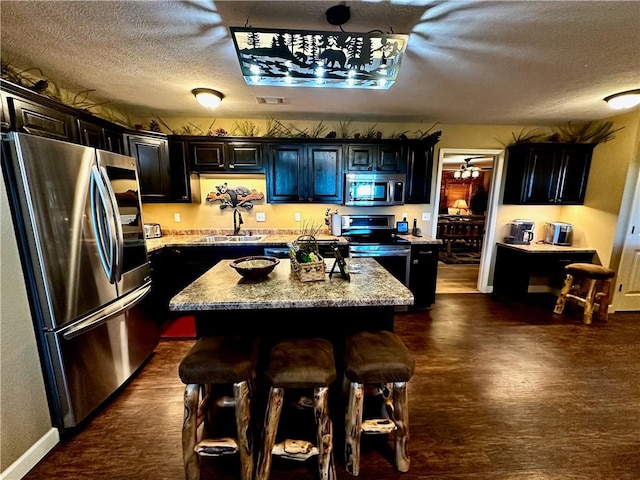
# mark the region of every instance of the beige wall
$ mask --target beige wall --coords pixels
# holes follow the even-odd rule
[[[0,472],[4,471],[52,428],[45,393],[43,380],[21,266],[4,183],[3,181],[0,193],[0,384],[0,422],[1,426],[0,447]]]

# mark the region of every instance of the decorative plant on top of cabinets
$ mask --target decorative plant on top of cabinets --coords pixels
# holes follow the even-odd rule
[[[550,133],[546,133],[540,128],[529,129],[524,128],[518,133],[512,133],[512,141],[508,143],[502,142],[504,146],[511,146],[526,143],[545,143],[592,144],[597,144],[606,142],[615,138],[615,134],[625,127],[614,128],[614,123],[610,120],[604,121],[590,121],[582,123],[575,123],[569,122],[565,125],[559,125]]]

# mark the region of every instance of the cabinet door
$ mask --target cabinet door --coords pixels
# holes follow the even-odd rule
[[[10,117],[8,111],[6,100],[6,95],[0,91],[0,126],[2,131],[8,131],[11,127]]]
[[[522,198],[522,203],[530,204],[558,203],[559,176],[561,157],[555,149],[533,147],[530,150],[525,173],[525,181]]]
[[[409,287],[414,295],[414,306],[419,308],[430,307],[435,301],[435,296],[437,277],[439,245],[414,245],[411,249],[411,263]]]
[[[77,119],[80,139],[80,144],[96,148],[105,149],[101,126],[91,122],[81,119]]]
[[[376,160],[376,170],[380,171],[401,173],[405,171],[405,167],[403,163],[401,147],[398,143],[391,145],[380,145],[378,148]]]
[[[105,149],[112,152],[124,155],[125,151],[123,139],[123,133],[112,129],[104,128],[102,129],[103,137],[103,144]]]
[[[306,159],[305,168],[307,169],[306,176],[307,183],[305,191],[305,198],[309,201],[321,203],[342,203],[343,199],[344,183],[342,168],[342,146],[330,145],[311,145],[306,147]]]
[[[171,202],[180,203],[199,202],[200,198],[200,186],[198,174],[190,174],[186,142],[177,140],[169,140],[170,174],[170,198]]]
[[[558,190],[558,201],[562,204],[583,204],[591,161],[594,145],[577,145],[566,148],[563,150],[560,174],[560,186]]]
[[[235,171],[248,172],[253,172],[258,173],[263,172],[263,164],[262,145],[258,142],[232,142],[227,143],[225,152],[226,168],[231,172]]]
[[[375,163],[375,159],[377,147],[366,145],[349,145],[347,148],[347,158],[348,165],[347,167],[349,171],[373,171]]]
[[[304,146],[299,144],[281,145],[272,145],[269,150],[268,198],[269,203],[298,202],[305,201],[304,182],[304,172],[307,170],[303,168],[305,160],[304,153]]]
[[[206,142],[194,141],[189,143],[189,150],[191,161],[192,169],[196,171],[206,171],[208,172],[225,171],[224,155],[224,143],[220,142]]]
[[[426,204],[430,203],[430,197],[432,178],[433,163],[434,145],[421,142],[407,144],[406,160],[407,158],[407,186],[406,190],[405,203],[414,204]]]
[[[164,202],[171,201],[170,188],[170,164],[168,150],[168,141],[165,139],[143,136],[144,135],[127,135],[127,140],[128,154],[137,159],[141,194],[141,198],[143,202]]]
[[[72,142],[77,142],[75,118],[71,115],[58,111],[54,109],[16,98],[10,96],[9,101],[13,109],[15,116],[15,126],[16,130],[36,135]]]

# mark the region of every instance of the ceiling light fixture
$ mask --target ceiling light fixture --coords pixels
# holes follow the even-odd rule
[[[607,102],[610,107],[617,110],[626,109],[634,107],[640,104],[640,89],[635,89],[627,91],[618,93],[605,97],[603,101]]]
[[[243,77],[248,85],[350,88],[389,89],[397,78],[401,61],[407,45],[409,35],[389,34],[376,30],[365,33],[339,31],[322,31],[290,30],[246,27],[230,27]],[[327,9],[327,21],[334,25],[340,25],[349,19],[348,7],[338,6]]]
[[[465,180],[471,177],[474,178],[478,178],[480,173],[480,167],[475,167],[470,165],[470,161],[476,158],[484,158],[482,157],[472,157],[464,159],[465,163],[461,164],[459,169],[454,172],[454,179],[461,179]]]
[[[221,102],[224,96],[221,92],[211,89],[205,88],[197,88],[192,90],[192,92],[198,102],[203,106],[207,108],[216,108]]]

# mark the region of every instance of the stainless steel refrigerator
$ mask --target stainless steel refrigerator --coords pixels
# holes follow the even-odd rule
[[[149,262],[145,242],[136,162],[133,158],[78,145],[16,132],[2,135],[2,168],[9,196],[30,304],[46,385],[53,425],[63,430],[76,426],[121,387],[147,360],[157,345],[159,336],[156,322],[144,314],[143,303],[151,287]],[[17,271],[16,281],[23,281]]]

